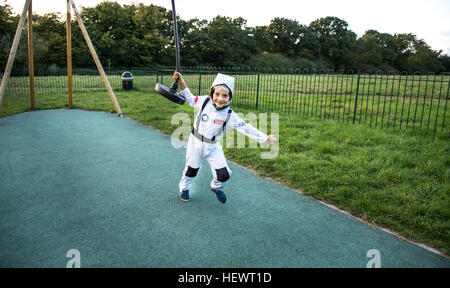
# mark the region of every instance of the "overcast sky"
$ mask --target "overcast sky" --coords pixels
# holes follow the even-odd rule
[[[375,1],[359,0],[270,0],[228,0],[224,1],[214,0],[176,0],[176,10],[182,19],[186,20],[196,18],[209,20],[218,15],[235,18],[240,16],[247,20],[247,25],[252,27],[256,26],[269,25],[272,18],[279,17],[295,19],[300,23],[307,25],[312,21],[321,17],[334,16],[341,18],[349,24],[349,28],[360,37],[369,29],[373,29],[383,33],[415,33],[419,39],[423,39],[435,50],[441,50],[450,56],[450,0],[379,0]],[[34,0],[33,5],[33,12],[42,15],[49,12],[57,12],[66,13],[66,0]],[[143,3],[147,5],[152,4],[159,5],[171,10],[171,0],[108,0],[122,4],[133,4]],[[92,7],[105,0],[74,0],[78,10],[82,7]],[[6,0],[9,5],[13,7],[13,11],[19,15],[22,11],[25,0]],[[0,0],[3,5],[5,0]]]

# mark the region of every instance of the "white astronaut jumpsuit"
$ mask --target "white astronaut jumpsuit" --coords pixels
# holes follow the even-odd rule
[[[210,188],[216,190],[222,190],[225,186],[227,181],[230,177],[232,172],[228,166],[224,154],[220,141],[226,131],[227,127],[231,127],[249,137],[261,143],[265,142],[267,138],[266,134],[261,132],[249,124],[245,122],[233,111],[228,107],[222,110],[218,110],[213,103],[209,96],[193,96],[188,87],[179,93],[185,97],[186,101],[190,106],[200,109],[194,121],[194,127],[188,141],[186,153],[186,163],[179,186],[180,191],[189,190],[193,180],[201,166],[204,159],[208,160],[213,176],[213,178],[210,184]],[[231,91],[234,87],[234,83],[227,85]],[[214,82],[212,87],[221,84],[228,84]]]

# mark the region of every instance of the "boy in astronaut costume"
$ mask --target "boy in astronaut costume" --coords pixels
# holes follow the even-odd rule
[[[190,201],[189,189],[201,166],[205,158],[209,163],[213,176],[210,186],[211,191],[215,193],[220,203],[225,204],[227,199],[223,190],[232,173],[225,158],[223,150],[220,144],[220,140],[226,132],[227,127],[231,127],[260,143],[268,142],[270,144],[278,140],[272,135],[268,136],[242,120],[229,106],[234,92],[234,78],[220,73],[216,77],[211,87],[211,91],[209,96],[194,96],[184,82],[181,72],[174,72],[174,79],[178,78],[181,89],[180,95],[184,97],[187,103],[192,107],[200,109],[194,121],[194,125],[188,141],[186,153],[186,164],[179,184],[180,194],[181,201]]]

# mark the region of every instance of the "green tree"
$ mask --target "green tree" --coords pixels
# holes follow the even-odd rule
[[[276,53],[281,53],[289,57],[293,57],[298,54],[299,50],[298,45],[300,41],[300,36],[302,32],[302,25],[299,24],[298,21],[284,18],[277,18],[272,19],[270,24],[267,28],[267,33],[270,39],[270,48],[269,52]]]
[[[435,51],[424,41],[411,34],[395,34],[381,33],[375,30],[368,30],[359,40],[353,31],[349,30],[347,22],[336,17],[327,17],[318,19],[305,26],[295,20],[276,17],[266,26],[248,27],[246,19],[217,16],[210,21],[198,19],[183,20],[178,17],[181,61],[182,66],[193,66],[204,65],[225,66],[256,65],[262,67],[272,67],[279,65],[294,68],[322,69],[326,66],[336,69],[359,68],[381,69],[385,71],[391,69],[426,72],[430,71],[441,72],[449,69],[449,55],[442,55],[442,51]],[[153,67],[161,65],[175,65],[173,22],[171,11],[156,5],[135,4],[122,6],[115,2],[103,2],[94,7],[81,9],[81,16],[104,67]],[[66,48],[65,21],[58,12],[34,16],[35,63],[38,70],[66,66]],[[19,18],[4,1],[0,8],[0,67],[5,66]],[[95,67],[94,63],[77,22],[73,19],[71,23],[72,29],[72,55],[74,67]],[[26,27],[17,53],[14,69],[26,70],[27,62]]]
[[[377,69],[382,68],[393,70],[396,65],[398,54],[398,43],[393,35],[386,33],[381,33],[375,30],[368,30],[362,37],[357,40],[355,49],[353,54],[359,65],[364,67]]]
[[[345,21],[336,17],[324,17],[316,20],[310,23],[309,27],[316,36],[320,46],[319,56],[322,57],[330,63],[334,69],[340,69],[351,68],[355,66],[355,64],[351,56],[351,52],[356,45],[356,34],[352,31],[348,29],[348,23]]]
[[[450,72],[450,56],[446,54],[441,54],[438,59],[441,64],[443,67],[444,68],[440,71],[438,72]]]
[[[397,66],[401,70],[412,72],[418,71],[421,72],[438,72],[443,70],[446,68],[439,62],[439,57],[442,51],[438,51],[432,50],[430,46],[422,39],[417,39],[416,35],[409,33],[407,34],[396,34],[395,38],[398,44],[399,50],[398,48]]]
[[[13,15],[11,6],[5,2],[4,4],[0,5],[0,35],[4,35],[10,33],[14,33],[15,31],[17,19]]]
[[[92,8],[84,8],[81,12],[81,17],[87,29],[93,44],[97,51],[99,57],[103,63],[104,66],[126,66],[126,58],[128,54],[127,47],[128,42],[127,40],[129,29],[133,29],[132,20],[130,16],[122,6],[115,2],[103,2]]]
[[[44,68],[49,65],[54,65],[60,67],[66,67],[66,26],[61,17],[60,13],[49,13],[42,16],[35,15],[33,21],[34,22],[33,29],[37,41],[44,41],[38,46],[45,46],[45,49],[35,49],[35,66]]]
[[[259,54],[263,52],[268,53],[270,50],[272,45],[273,39],[267,32],[268,26],[257,26],[251,29],[253,30],[249,36],[253,37],[253,38],[255,42],[256,53]]]
[[[266,30],[266,35],[265,39],[271,39],[266,41],[269,47],[269,51],[273,53],[279,53],[292,58],[300,56],[306,58],[313,59],[318,55],[319,49],[319,43],[317,38],[309,27],[300,24],[298,21],[284,18],[277,18],[272,19],[270,24]]]
[[[8,57],[14,36],[16,27],[18,22],[18,17],[13,15],[11,6],[5,2],[0,7],[0,69],[2,70],[0,73],[3,73]]]
[[[168,65],[174,54],[173,49],[168,49],[173,39],[174,35],[172,25],[171,12],[162,7],[151,5],[147,6],[140,4],[137,6],[128,6],[129,14],[132,15],[132,27],[126,27],[129,34],[127,41],[128,57],[127,66],[147,67],[161,65]],[[175,63],[173,60],[171,63]]]
[[[208,39],[209,35],[207,31],[208,21],[195,18],[183,23],[179,27],[180,40],[180,44],[181,64],[184,66],[196,66],[208,64],[203,61],[203,51],[207,51],[209,43]]]
[[[227,66],[234,66],[241,65],[247,61],[256,50],[256,42],[249,36],[253,31],[246,27],[246,20],[240,17],[234,19],[227,17],[217,16],[205,26],[205,22],[198,21],[191,23],[196,30],[192,31],[193,35],[188,37],[185,46],[189,47],[188,53],[184,58],[197,54],[196,59],[202,59],[195,65],[212,65],[220,67]]]
[[[95,64],[92,58],[82,33],[76,20],[71,20],[71,32],[72,60],[72,64],[74,68],[80,68],[95,67]],[[90,33],[91,27],[87,27],[88,33]],[[99,48],[95,47],[97,52]]]

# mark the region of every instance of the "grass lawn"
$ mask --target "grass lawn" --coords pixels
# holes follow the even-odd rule
[[[330,119],[321,121],[311,118],[281,113],[279,129],[279,155],[275,159],[265,160],[260,159],[260,152],[269,149],[256,148],[241,149],[235,148],[224,148],[228,160],[251,169],[258,175],[271,178],[289,187],[300,190],[305,194],[333,205],[369,222],[392,230],[406,238],[424,243],[450,255],[450,133],[426,136],[406,130],[376,129]],[[171,118],[175,113],[184,112],[193,117],[193,109],[186,105],[180,106],[170,102],[158,94],[146,90],[115,91],[123,112],[127,116],[170,135],[178,126],[171,125]],[[80,92],[74,94],[74,108],[115,112],[112,104],[106,92]],[[50,93],[36,97],[36,109],[62,108],[67,104],[67,98],[63,93]],[[16,97],[5,97],[0,117],[25,111],[29,105],[26,98]],[[256,111],[233,106],[235,111],[245,114]]]

